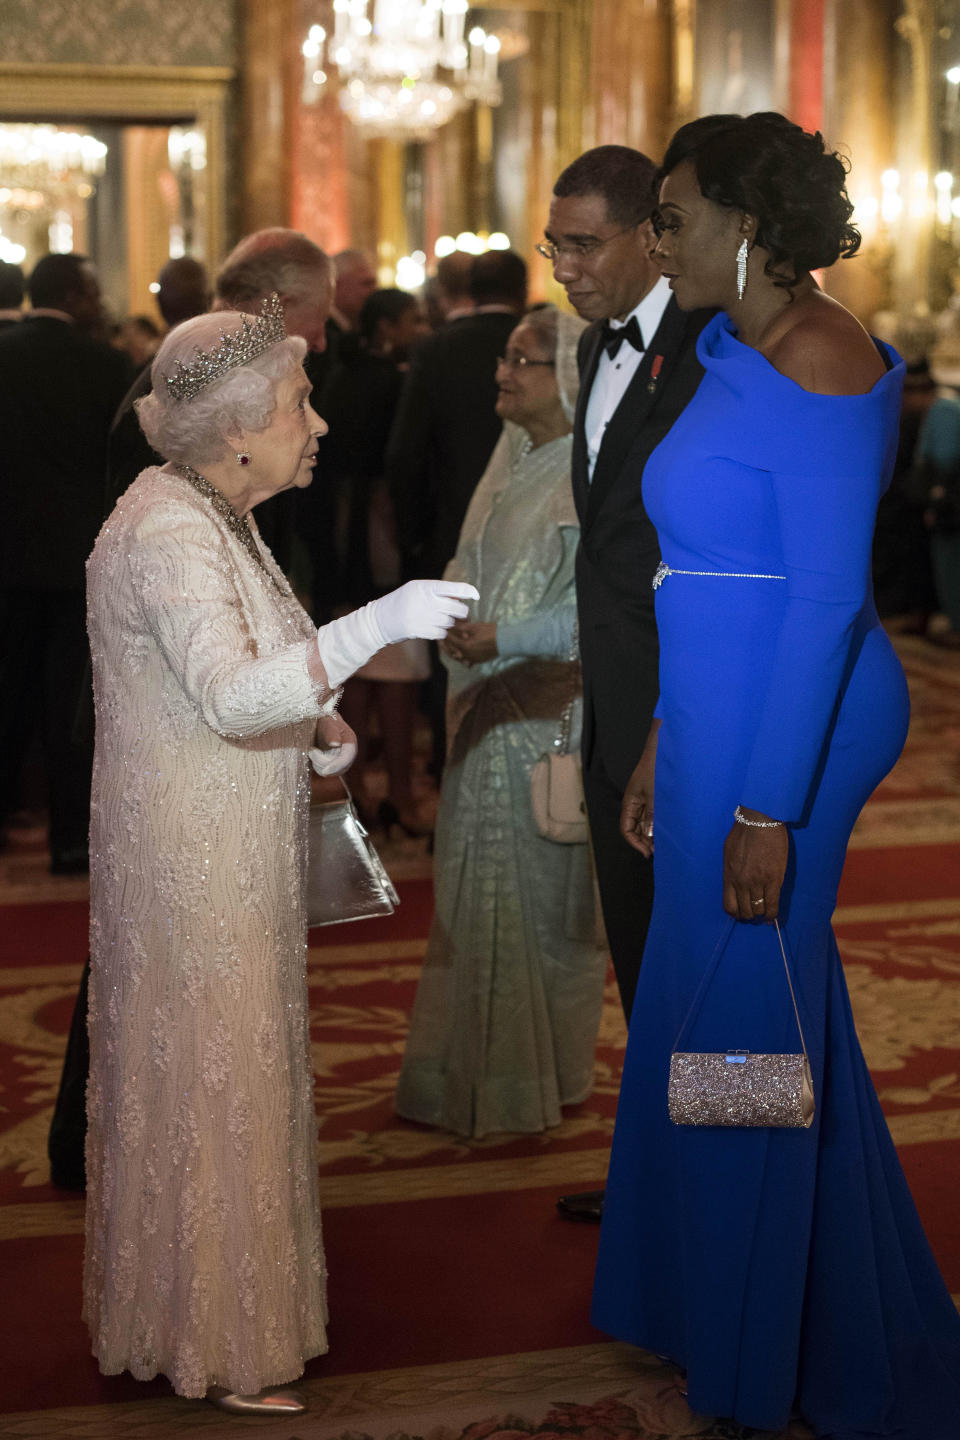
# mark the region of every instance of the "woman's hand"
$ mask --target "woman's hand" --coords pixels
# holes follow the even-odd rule
[[[441,643],[441,648],[453,659],[458,661],[468,667],[478,663],[496,658],[498,654],[496,623],[475,621],[455,624],[448,633],[446,640]]]
[[[480,599],[475,586],[462,582],[439,580],[413,580],[370,604],[385,641],[391,643],[413,638],[442,640],[453,623],[467,618],[469,611],[466,601]]]
[[[727,837],[724,848],[724,908],[729,914],[742,921],[754,919],[774,920],[779,912],[779,900],[789,854],[789,842],[785,824],[778,824],[773,828],[755,828],[735,821]],[[766,821],[770,818],[746,808],[743,813],[751,820]]]
[[[317,774],[325,776],[339,775],[349,769],[357,755],[357,738],[355,732],[338,713],[320,716],[316,726],[314,747],[310,749],[309,756],[314,770]]]
[[[655,764],[660,720],[654,719],[642,755],[628,783],[623,796],[620,821],[621,834],[628,843],[647,858],[651,858],[653,854],[654,786]]]

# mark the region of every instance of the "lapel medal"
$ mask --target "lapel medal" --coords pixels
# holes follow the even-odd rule
[[[647,387],[648,393],[652,394],[655,393],[657,380],[664,360],[664,355],[658,354],[654,356],[651,368],[651,377]]]

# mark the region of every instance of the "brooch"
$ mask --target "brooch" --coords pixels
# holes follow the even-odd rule
[[[651,377],[646,388],[650,394],[655,392],[657,381],[663,362],[665,356],[658,354],[654,356],[651,369]]]

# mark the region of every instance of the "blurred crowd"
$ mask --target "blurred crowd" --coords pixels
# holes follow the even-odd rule
[[[960,374],[932,370],[926,358],[908,366],[904,389],[897,458],[891,485],[879,504],[873,555],[874,587],[879,614],[890,630],[922,636],[935,645],[953,649],[960,648]]]

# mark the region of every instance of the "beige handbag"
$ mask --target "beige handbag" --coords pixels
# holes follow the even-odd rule
[[[534,817],[538,830],[543,837],[559,843],[587,843],[588,831],[579,758],[569,752],[542,756],[531,770],[531,793]]]
[[[801,1045],[801,1053],[773,1054],[734,1050],[723,1053],[697,1053],[680,1051],[681,1040],[699,1012],[732,931],[733,921],[722,939],[680,1030],[671,1058],[668,1089],[668,1107],[671,1120],[678,1125],[701,1126],[809,1128],[816,1113],[812,1075],[779,921],[774,921]]]
[[[588,842],[588,828],[579,756],[569,752],[573,710],[578,687],[575,666],[578,656],[577,630],[575,626],[570,658],[573,680],[570,696],[561,714],[559,734],[553,743],[553,753],[543,755],[531,769],[531,795],[534,818],[540,835],[556,843],[583,844]]]
[[[399,901],[397,893],[356,812],[348,787],[343,781],[345,793],[343,800],[311,803],[309,821],[307,887],[307,926],[331,925],[375,916],[392,914]]]

